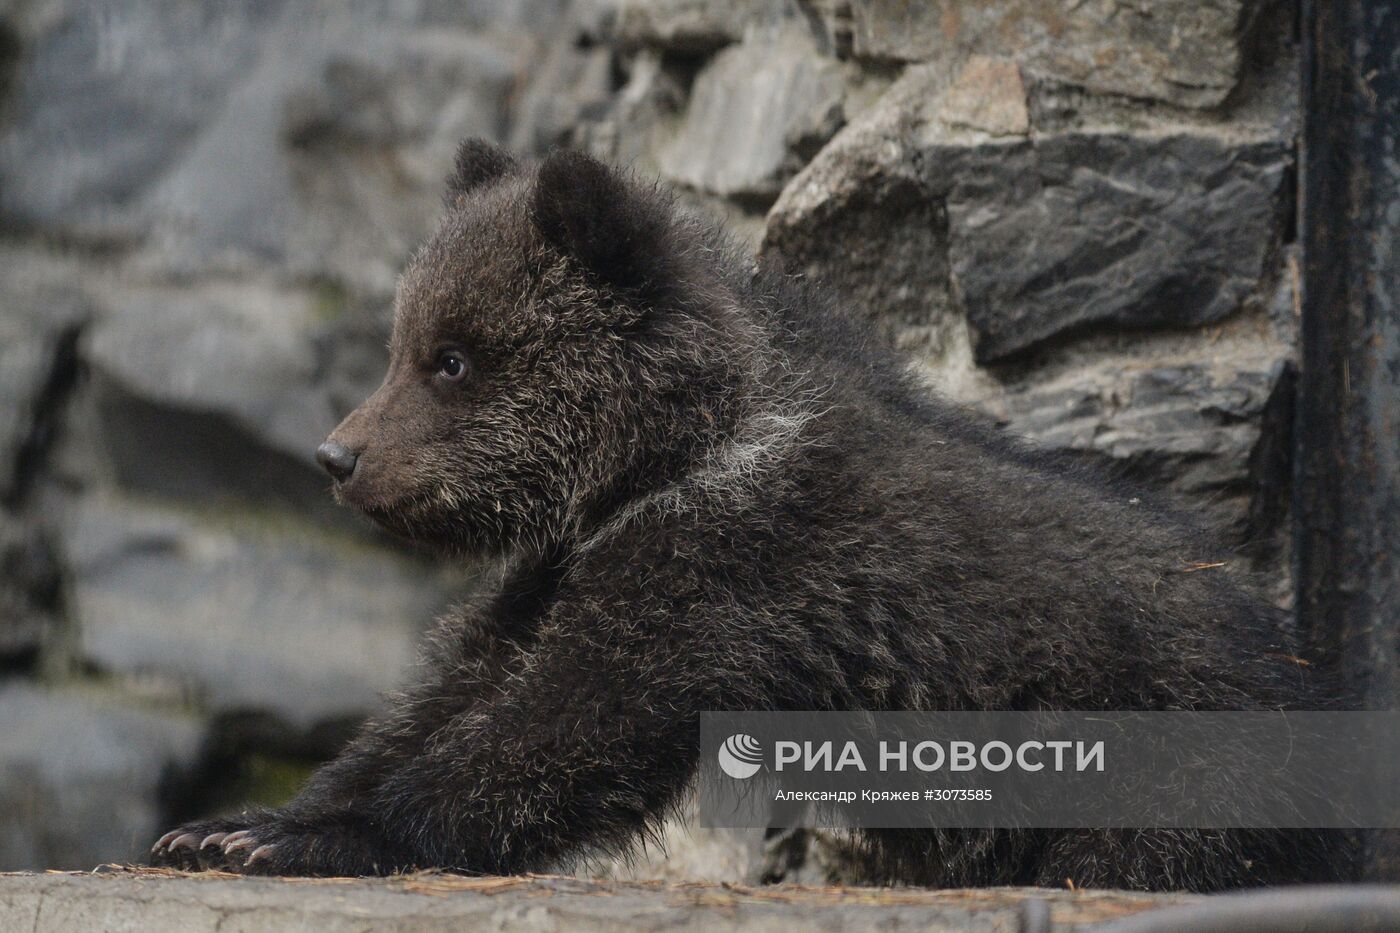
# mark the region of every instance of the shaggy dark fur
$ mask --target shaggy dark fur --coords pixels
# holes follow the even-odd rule
[[[450,552],[502,558],[500,585],[442,621],[422,677],[285,809],[183,826],[156,845],[157,862],[261,873],[377,875],[420,865],[500,873],[544,868],[591,851],[625,851],[683,797],[696,768],[701,710],[1264,709],[1319,706],[1277,612],[1245,594],[1218,570],[1186,571],[1223,558],[1205,537],[1129,491],[1021,448],[915,387],[867,329],[782,275],[754,271],[718,232],[675,211],[669,198],[579,154],[561,152],[530,168],[479,142],[462,147],[440,230],[410,263],[400,282],[389,372],[382,386],[332,434],[344,473],[335,494],[396,533]],[[1163,831],[888,832],[867,834],[873,876],[940,884],[1034,884],[1205,889],[1333,877],[1332,848],[1309,834]]]

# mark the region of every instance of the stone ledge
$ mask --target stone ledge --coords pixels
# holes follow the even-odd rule
[[[589,881],[557,876],[480,877],[422,874],[386,879],[261,879],[214,873],[191,875],[172,871],[106,866],[92,873],[0,874],[0,930],[138,930],[142,933],[312,930],[322,933],[358,931],[659,929],[719,931],[920,929],[968,931],[1065,930],[1130,916],[1152,908],[1200,901],[1191,895],[1011,888],[938,891],[781,885],[759,888],[723,884]]]

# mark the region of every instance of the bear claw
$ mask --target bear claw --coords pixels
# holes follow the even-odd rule
[[[200,837],[193,833],[185,832],[175,837],[169,844],[169,850],[173,851],[178,849],[187,848],[192,850],[196,848],[196,844],[200,842]]]
[[[275,850],[276,846],[273,844],[264,844],[255,849],[249,856],[246,861],[245,865],[250,866],[261,859],[269,857]]]
[[[179,828],[168,832],[161,836],[154,844],[151,849],[152,853],[159,852],[164,849],[174,840],[183,834]]]
[[[222,848],[226,854],[239,849],[251,847],[257,845],[256,839],[246,830],[241,830],[227,835],[222,841]]]
[[[229,834],[221,832],[216,832],[207,835],[199,845],[199,849],[201,852],[213,846],[217,846],[223,842]]]

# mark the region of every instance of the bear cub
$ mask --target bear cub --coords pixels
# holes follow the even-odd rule
[[[471,140],[460,148],[440,228],[401,274],[386,379],[318,450],[338,498],[402,537],[454,554],[499,561],[499,582],[439,622],[421,675],[286,807],[194,823],[165,834],[152,851],[155,863],[260,874],[377,875],[425,867],[503,874],[547,869],[596,852],[625,852],[683,799],[698,767],[698,715],[705,710],[1181,710],[1318,708],[1322,697],[1296,662],[1283,617],[1217,572],[1180,572],[1222,558],[1198,531],[1117,484],[1022,447],[919,388],[863,321],[790,276],[754,265],[715,228],[676,209],[668,195],[581,154],[560,150],[534,166]],[[1251,831],[902,831],[866,832],[860,843],[872,879],[943,885],[1057,885],[1210,889],[1335,877],[1341,869],[1319,834]]]

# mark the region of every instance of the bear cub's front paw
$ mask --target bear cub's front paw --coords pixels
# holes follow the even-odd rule
[[[356,823],[339,820],[332,822],[310,821],[266,812],[225,820],[209,820],[188,824],[165,834],[152,846],[151,864],[187,870],[218,870],[244,874],[318,876],[357,876],[390,874],[404,867]]]
[[[251,814],[240,817],[198,821],[186,824],[161,836],[151,848],[150,862],[154,865],[185,870],[203,870],[224,868],[241,853],[245,856],[252,854],[246,850],[250,838],[249,830],[255,823]]]

